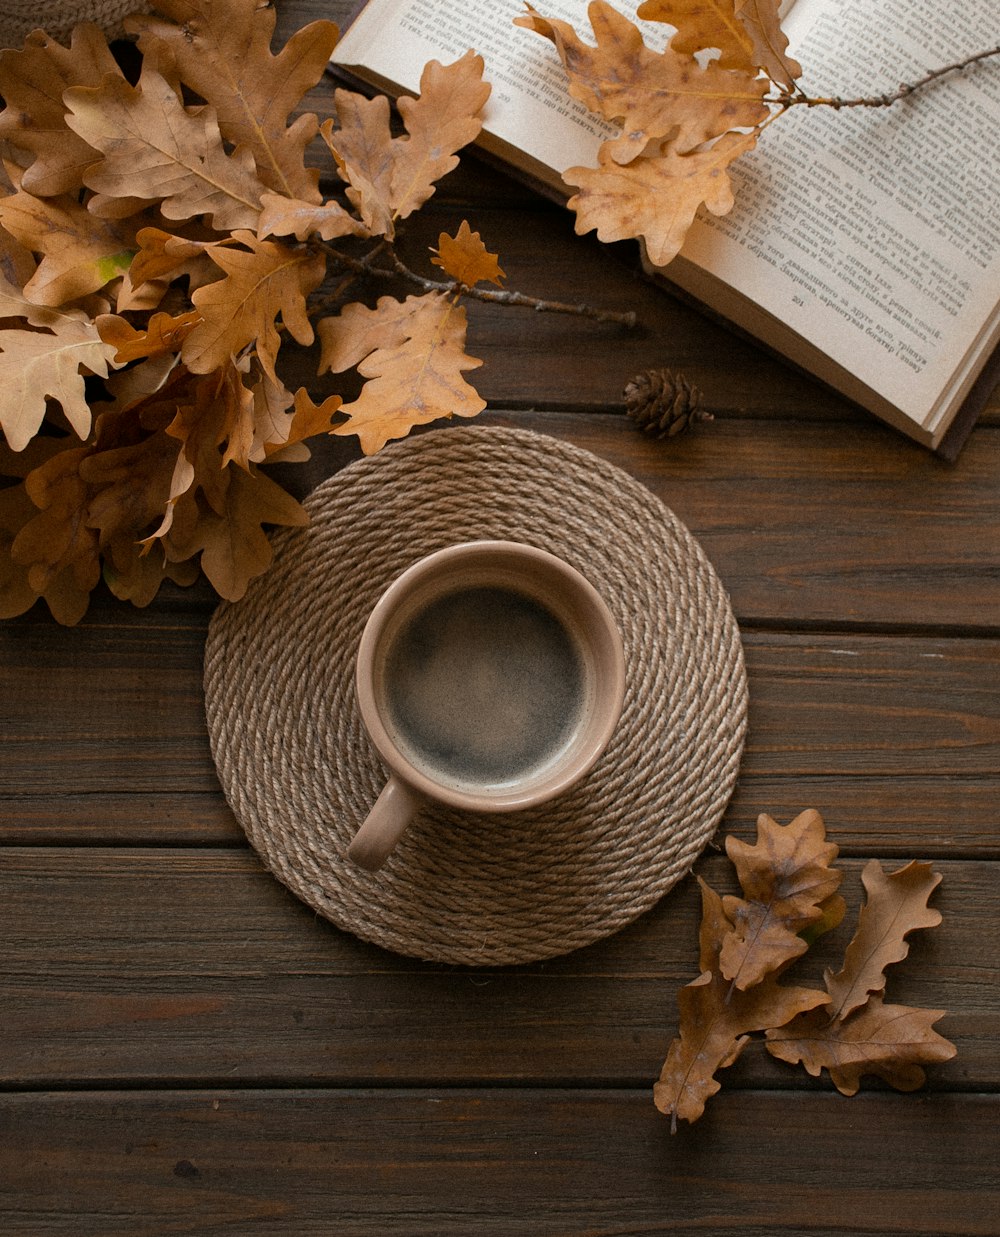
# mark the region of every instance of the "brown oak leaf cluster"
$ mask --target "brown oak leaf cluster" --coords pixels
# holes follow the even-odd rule
[[[375,296],[367,287],[400,277],[393,248],[400,222],[419,209],[479,130],[488,89],[481,58],[471,52],[452,65],[427,64],[418,97],[399,101],[402,129],[391,126],[389,102],[337,89],[332,121],[296,111],[325,70],[339,33],[331,22],[314,22],[272,53],[275,13],[259,0],[158,0],[150,15],[130,19],[141,67],[127,75],[95,26],[79,26],[66,47],[38,31],[20,49],[0,52],[0,151],[0,476],[0,618],[19,614],[43,597],[59,622],[78,622],[102,575],[117,596],[144,606],[166,578],[188,584],[202,571],[222,597],[236,600],[272,559],[266,527],[305,523],[303,508],[264,471],[267,463],[308,458],[307,440],[321,434],[355,434],[366,453],[438,417],[476,415],[485,405],[464,374],[481,363],[466,353],[466,315],[459,297],[478,281],[501,282],[499,262],[467,224],[441,238],[427,268],[441,267],[442,279],[416,278],[413,296]],[[349,404],[333,393],[318,401],[284,384],[278,357],[285,337],[307,346],[318,338],[320,376],[355,368],[364,382]],[[316,152],[325,153],[341,187],[328,199],[321,194]]]
[[[779,113],[802,70],[789,56],[779,17],[780,0],[644,0],[637,9],[638,18],[675,28],[662,51],[648,47],[638,26],[603,0],[593,0],[588,9],[594,44],[584,41],[567,22],[546,18],[531,6],[518,23],[552,41],[567,72],[569,93],[620,131],[599,146],[596,167],[572,167],[563,174],[566,183],[577,190],[567,203],[575,213],[578,234],[594,230],[603,242],[640,238],[653,265],[664,266],[677,254],[699,208],[723,216],[735,202],[728,169],[737,158],[755,145],[760,129]]]
[[[720,896],[700,880],[703,910],[699,938],[699,977],[678,993],[679,1026],[654,1089],[654,1104],[677,1125],[678,1120],[695,1121],[702,1115],[707,1100],[721,1088],[716,1074],[737,1059],[754,1032],[764,1032],[767,1050],[778,1060],[803,1065],[813,1076],[826,1069],[835,1086],[845,1095],[855,1094],[865,1073],[877,1076],[899,1090],[913,1090],[924,1084],[924,1065],[951,1059],[956,1048],[932,1028],[945,1011],[885,1004],[886,967],[907,957],[909,932],[938,925],[942,916],[927,903],[940,880],[927,863],[913,862],[887,876],[876,859],[867,864],[861,876],[867,896],[839,972],[826,971],[823,989],[782,984],[779,979],[819,935],[838,926],[846,913],[846,903],[838,891],[842,876],[832,865],[839,849],[827,840],[821,815],[810,809],[784,827],[765,814],[759,817],[757,843],[752,846],[730,837],[725,846],[736,870],[743,896]]]

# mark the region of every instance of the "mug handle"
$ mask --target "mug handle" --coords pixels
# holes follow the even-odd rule
[[[395,776],[390,777],[371,810],[347,849],[347,857],[370,872],[381,867],[424,802],[424,798]]]

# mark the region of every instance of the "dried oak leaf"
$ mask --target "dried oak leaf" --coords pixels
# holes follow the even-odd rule
[[[225,278],[198,288],[191,297],[203,319],[184,340],[181,356],[186,366],[194,373],[210,373],[223,367],[252,343],[267,374],[276,380],[274,365],[280,343],[276,322],[279,316],[292,337],[301,344],[310,345],[315,335],[306,308],[306,298],[321,282],[326,269],[323,255],[256,238],[251,232],[239,231],[233,235],[239,246],[216,246],[211,249],[212,260],[225,272]]]
[[[280,422],[273,408],[262,406],[259,395],[255,420],[255,450],[263,458],[272,458],[280,454],[283,461],[293,458],[289,453],[291,449],[313,436],[334,432],[334,418],[343,406],[341,396],[331,395],[317,405],[312,400],[305,388],[299,388],[294,397],[294,410],[292,414],[283,413]],[[295,457],[308,459],[308,451]],[[252,452],[251,460],[259,457]]]
[[[91,453],[88,446],[64,449],[30,473],[23,486],[38,512],[19,530],[11,545],[11,560],[27,570],[27,581],[36,596],[44,597],[56,620],[69,626],[78,622],[87,609],[90,593],[100,578],[101,571],[97,533],[85,524],[90,492],[79,471],[81,463]]]
[[[109,77],[98,87],[75,87],[65,92],[68,126],[99,154],[83,175],[85,185],[96,192],[87,209],[98,215],[119,213],[119,200],[125,200],[124,213],[133,214],[135,199],[157,203],[167,219],[180,220],[206,215],[220,232],[256,226],[264,186],[255,173],[253,157],[245,148],[226,153],[212,106],[185,109],[175,87],[147,62],[136,87],[121,78]]]
[[[639,19],[668,24],[676,29],[669,43],[676,51],[692,55],[705,49],[714,48],[720,52],[718,62],[721,67],[748,70],[755,68],[752,56],[753,42],[744,24],[736,15],[735,6],[736,0],[644,0],[636,12]]]
[[[137,16],[127,19],[127,29],[139,35],[139,50],[163,63],[172,63],[179,77],[215,110],[222,135],[230,145],[252,154],[260,179],[271,189],[290,198],[319,201],[319,170],[305,167],[305,151],[318,129],[315,113],[300,114],[290,126],[287,119],[306,94],[322,78],[340,34],[333,22],[317,21],[296,32],[276,56],[270,49],[276,18],[273,5],[254,0],[156,0],[159,17]]]
[[[478,232],[472,232],[467,221],[463,220],[454,237],[444,232],[440,233],[437,250],[432,250],[431,262],[441,268],[462,286],[471,287],[480,281],[489,282],[501,286],[505,275],[499,264],[498,255],[487,250]]]
[[[735,1061],[748,1041],[749,1033],[778,1026],[826,1002],[826,994],[816,989],[780,985],[772,972],[749,990],[735,989],[719,970],[719,956],[733,930],[720,897],[699,877],[703,909],[699,940],[701,975],[678,993],[679,1027],[654,1088],[654,1102],[660,1111],[670,1116],[673,1130],[678,1120],[695,1121],[702,1115],[706,1101],[721,1088],[715,1074]]]
[[[10,281],[4,274],[0,273],[0,323],[22,326],[22,320],[36,327],[47,327],[65,319],[85,320],[86,316],[82,311],[74,310],[67,311],[51,307],[34,305],[24,294],[22,283]],[[23,282],[30,280],[34,267],[34,261],[23,275]]]
[[[9,479],[20,478],[20,483],[9,483],[0,490],[0,618],[11,618],[23,613],[33,605],[40,595],[28,581],[29,565],[15,562],[11,552],[14,541],[22,529],[38,515],[38,509],[27,493],[23,480],[38,467],[63,450],[67,440],[53,437],[35,438],[23,451],[15,453],[0,440],[0,474]]]
[[[425,65],[421,76],[419,97],[402,96],[396,103],[407,133],[394,138],[390,132],[388,100],[382,95],[368,100],[351,91],[337,90],[334,97],[338,126],[327,120],[321,130],[336,159],[340,173],[349,186],[346,193],[373,235],[391,234],[392,222],[406,217],[421,207],[434,192],[434,183],[458,164],[456,152],[476,138],[482,126],[481,113],[491,89],[482,79],[484,59],[471,51],[447,67],[434,60]]]
[[[88,526],[97,530],[101,548],[120,542],[136,545],[151,523],[161,517],[168,499],[170,482],[178,452],[178,443],[161,431],[145,436],[138,441],[94,451],[80,462],[79,474],[92,493],[86,516]]]
[[[885,967],[905,959],[910,947],[905,938],[910,931],[939,925],[942,917],[939,911],[928,906],[928,900],[942,879],[929,863],[914,861],[886,876],[878,860],[870,860],[862,871],[862,882],[868,896],[860,912],[857,929],[845,952],[844,965],[836,975],[828,971],[824,978],[830,996],[832,1016],[844,1018],[864,1004],[870,994],[884,990],[886,981]]]
[[[95,161],[95,150],[67,126],[63,93],[74,86],[98,86],[106,76],[121,74],[98,27],[82,23],[74,28],[68,50],[39,29],[27,35],[22,51],[6,50],[0,53],[0,93],[7,105],[0,115],[0,140],[7,139],[17,148],[34,156],[22,177],[22,189],[40,197],[53,197],[80,189],[84,170]]]
[[[882,995],[872,995],[864,1007],[846,1019],[831,1019],[825,1010],[816,1010],[800,1016],[786,1026],[768,1031],[766,1038],[768,1051],[777,1058],[792,1064],[802,1064],[811,1075],[818,1076],[825,1067],[840,1093],[849,1096],[857,1094],[862,1076],[868,1074],[877,1076],[900,1091],[916,1090],[925,1083],[924,1065],[946,1061],[956,1056],[956,1047],[934,1030],[932,1025],[947,1012],[883,1004]]]
[[[567,203],[576,213],[575,231],[581,235],[594,228],[600,240],[608,242],[641,237],[652,264],[664,267],[679,251],[695,215],[703,204],[712,214],[723,216],[733,207],[734,197],[727,169],[732,162],[755,145],[755,133],[727,133],[707,149],[682,156],[671,150],[657,156],[641,157],[626,165],[616,165],[601,147],[598,169],[572,167],[563,175],[566,182],[580,189]]]
[[[116,364],[125,364],[142,358],[177,353],[189,333],[202,320],[199,311],[191,311],[174,317],[166,312],[153,313],[148,320],[144,330],[138,330],[125,319],[117,315],[100,315],[94,323],[102,340],[116,349],[113,359]]]
[[[801,65],[787,54],[788,40],[780,25],[780,14],[781,0],[736,0],[736,14],[753,41],[752,59],[756,65],[760,66],[772,81],[787,89],[791,89],[802,72]]]
[[[183,275],[189,278],[194,288],[211,281],[217,276],[217,269],[210,257],[225,240],[197,240],[174,235],[156,227],[144,227],[135,234],[137,247],[128,272],[136,287],[148,282],[176,279]]]
[[[389,296],[380,298],[374,310],[357,303],[346,306],[339,315],[324,319],[317,328],[322,344],[320,371],[340,372],[354,366],[367,380],[358,399],[341,407],[349,421],[335,428],[335,434],[357,434],[365,454],[377,452],[388,440],[405,436],[414,426],[452,415],[474,417],[486,404],[462,376],[463,371],[478,367],[483,362],[465,353],[466,321],[465,309],[445,294],[435,292],[398,301]]]
[[[515,21],[553,41],[569,75],[569,93],[609,121],[621,123],[622,135],[603,144],[601,150],[616,163],[625,164],[646,152],[650,145],[669,140],[676,153],[688,152],[734,128],[751,127],[761,122],[768,113],[761,101],[768,84],[753,71],[733,71],[712,63],[705,66],[669,46],[661,53],[646,47],[640,31],[632,22],[602,0],[594,0],[587,9],[597,43],[596,48],[584,43],[568,23],[544,18],[528,4],[529,14]]]
[[[290,199],[278,194],[264,193],[260,199],[263,207],[258,221],[257,234],[262,239],[270,235],[286,236],[293,235],[302,242],[310,236],[316,235],[327,241],[346,235],[365,236],[370,235],[368,228],[334,200],[313,203]]]
[[[14,561],[11,552],[14,541],[24,526],[37,515],[38,511],[21,483],[0,489],[0,618],[4,619],[14,617],[27,611],[38,599],[39,593],[30,585],[28,577],[28,566]]]
[[[757,844],[750,845],[730,836],[726,838],[726,851],[737,872],[744,897],[725,896],[722,904],[733,927],[721,947],[720,970],[741,991],[759,983],[766,973],[779,970],[808,949],[808,943],[800,934],[821,919],[842,880],[842,874],[830,867],[838,853],[838,846],[827,841],[822,816],[812,809],[799,814],[784,827],[764,813],[757,818]]]
[[[70,424],[81,439],[87,438],[91,424],[91,411],[86,398],[83,371],[106,377],[115,351],[114,346],[104,343],[92,322],[63,314],[46,331],[0,330],[0,389],[5,393],[0,405],[0,422],[9,445],[15,451],[21,451],[39,430],[46,413],[46,396],[57,400]]]
[[[60,306],[96,291],[128,269],[134,253],[132,238],[126,227],[110,220],[99,219],[69,196],[43,200],[21,191],[0,199],[0,225],[26,248],[42,257],[37,270],[24,287],[24,293],[35,305]]]
[[[913,1090],[924,1083],[923,1065],[950,1059],[957,1050],[931,1027],[946,1012],[883,1004],[886,966],[903,959],[909,951],[905,938],[910,931],[940,924],[940,913],[928,907],[927,900],[941,879],[926,863],[913,862],[886,877],[876,859],[866,865],[862,878],[868,895],[856,931],[845,953],[844,967],[835,974],[827,971],[824,977],[829,996],[826,1008],[801,1016],[782,1028],[767,1031],[767,1046],[772,1055],[791,1064],[801,1063],[813,1076],[827,1068],[834,1083],[843,1094],[854,1095],[864,1074],[875,1074],[899,1090]]]
[[[245,593],[250,581],[268,569],[273,557],[273,551],[263,525],[303,526],[308,523],[308,516],[298,502],[271,479],[253,467],[248,471],[231,467],[226,470],[228,481],[222,512],[200,507],[192,518],[177,521],[178,526],[164,542],[168,558],[186,560],[200,553],[200,568],[222,598],[238,601]],[[195,509],[192,501],[188,510]]]

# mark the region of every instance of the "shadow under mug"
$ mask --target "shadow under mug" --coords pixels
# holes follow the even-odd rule
[[[472,812],[506,812],[537,806],[567,791],[588,773],[605,749],[619,719],[624,695],[625,666],[621,636],[605,601],[581,573],[551,553],[523,543],[491,540],[460,543],[430,554],[409,567],[386,590],[373,609],[360,639],[355,676],[357,700],[363,724],[390,773],[385,787],[348,848],[347,857],[368,870],[379,869],[421,807],[429,801]]]

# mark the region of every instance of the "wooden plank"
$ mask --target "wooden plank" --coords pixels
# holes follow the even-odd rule
[[[934,856],[957,858],[1000,858],[1000,834],[997,827],[998,779],[977,775],[922,776],[908,775],[869,776],[858,773],[824,775],[756,773],[753,753],[749,754],[720,829],[748,833],[762,810],[785,822],[807,805],[820,809],[837,836],[843,854],[867,854],[875,847],[887,857]],[[219,790],[187,793],[156,791],[132,793],[97,789],[91,793],[33,793],[12,797],[0,794],[0,845],[229,845],[242,845],[245,836]]]
[[[379,949],[327,924],[280,886],[248,851],[9,848],[0,852],[0,904],[5,908],[4,1011],[0,1021],[0,1078],[6,1087],[129,1084],[155,1078],[167,1083],[267,1083],[280,1078],[310,1082],[579,1082],[647,1085],[657,1076],[676,1025],[676,991],[697,976],[698,888],[690,878],[628,928],[585,949],[532,966],[484,969],[427,964]],[[938,930],[914,934],[910,956],[890,974],[892,1000],[950,1012],[939,1029],[959,1046],[958,1058],[930,1071],[933,1088],[1000,1086],[996,1033],[1000,1010],[1000,972],[989,926],[1000,922],[1000,888],[993,863],[945,862],[934,902],[945,918]],[[859,860],[845,860],[843,892],[853,911],[841,928],[821,940],[790,978],[819,985],[825,965],[837,969],[862,898]],[[726,1086],[827,1087],[769,1058],[756,1043],[726,1075]],[[719,892],[735,891],[729,860],[705,854],[695,869]]]
[[[924,630],[1000,635],[996,601],[1000,593],[1000,509],[996,481],[1000,466],[1000,431],[980,426],[953,467],[878,424],[838,425],[722,420],[665,443],[644,437],[624,415],[489,411],[472,424],[509,426],[549,434],[590,451],[638,479],[684,522],[701,543],[731,595],[739,621],[756,626],[800,625],[902,629],[918,625]],[[339,443],[331,460],[320,442],[310,463],[281,475],[291,487],[305,493],[344,462],[344,446]],[[513,350],[505,368],[520,369]]]
[[[636,477],[682,519],[701,543],[730,593],[740,622],[755,626],[795,625],[906,628],[918,624],[924,630],[998,635],[996,600],[1000,583],[1000,511],[995,480],[1000,464],[1000,430],[980,429],[951,469],[913,444],[896,442],[883,428],[724,422],[667,445],[644,438],[625,417],[530,413],[487,414],[477,424],[508,425],[550,434],[589,450]],[[319,443],[311,463],[275,474],[302,495],[352,457],[353,446]],[[212,605],[211,592],[203,587],[191,593],[166,587],[146,620],[154,626],[168,613]],[[34,639],[32,654],[45,670],[51,655],[42,641],[6,622],[2,665]],[[120,603],[90,621],[114,626],[131,609]],[[104,655],[114,659],[114,636],[108,634]]]
[[[997,1132],[1000,1103],[995,1096],[817,1096],[753,1093],[717,1097],[701,1122],[671,1138],[666,1121],[654,1111],[648,1091],[354,1091],[219,1092],[0,1096],[0,1178],[8,1230],[20,1237],[104,1237],[111,1234],[230,1233],[405,1237],[482,1234],[509,1237],[677,1233],[735,1237],[905,1234],[909,1237],[993,1237],[1000,1208]]]
[[[497,415],[493,423],[523,425],[570,441],[619,466],[643,483],[683,520],[697,537],[728,588],[740,621],[758,624],[800,623],[898,627],[914,624],[941,630],[979,627],[995,635],[1000,574],[1000,513],[995,480],[1000,464],[1000,433],[981,427],[952,468],[913,444],[899,442],[880,426],[771,425],[724,422],[666,444],[648,440],[617,417],[538,414],[528,418]]]
[[[170,826],[161,833],[142,807],[143,797],[170,792],[176,796],[174,812],[186,813],[180,796],[191,795],[195,812],[218,790],[204,719],[202,661],[207,611],[157,619],[108,602],[76,629],[61,629],[38,613],[0,627],[0,722],[4,735],[4,794],[14,805],[0,820],[0,839],[33,837],[17,809],[18,796],[42,797],[58,811],[64,795],[71,830],[84,827],[79,796],[137,794],[135,831],[125,838],[177,839]],[[746,630],[743,635],[750,687],[750,727],[742,777],[869,777],[881,779],[871,790],[875,804],[899,799],[906,787],[890,779],[981,776],[988,788],[1000,778],[1000,640],[789,634]],[[947,835],[956,801],[938,800],[945,815],[931,822],[931,838]],[[96,800],[92,836],[108,836]],[[118,801],[117,819],[130,829],[128,813]],[[45,837],[58,832],[58,824],[42,823]],[[227,821],[218,837],[233,838]]]

